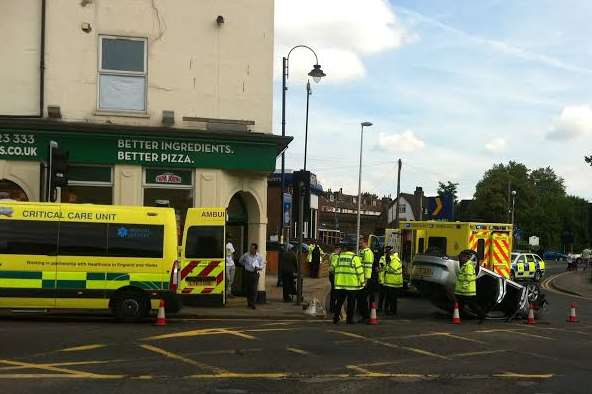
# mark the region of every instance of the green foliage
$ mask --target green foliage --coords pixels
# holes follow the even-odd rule
[[[449,195],[452,196],[454,202],[456,202],[458,198],[458,183],[454,183],[450,181],[445,182],[447,183],[439,182],[438,183],[438,188],[437,192],[439,196]]]
[[[468,213],[464,213],[463,219],[488,222],[498,222],[509,223],[512,204],[512,191],[516,191],[515,202],[515,224],[522,230],[523,240],[532,235],[539,236],[542,247],[548,249],[565,249],[566,234],[573,234],[575,250],[579,250],[590,245],[589,203],[581,198],[566,195],[564,180],[560,177],[549,167],[530,170],[523,164],[511,161],[507,164],[497,164],[487,171],[476,186],[476,191]]]

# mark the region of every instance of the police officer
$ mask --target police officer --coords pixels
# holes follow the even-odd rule
[[[336,300],[335,285],[335,268],[337,264],[341,250],[341,246],[337,245],[330,257],[329,274],[329,279],[331,286],[330,298],[329,303],[329,312],[332,313],[334,312]]]
[[[477,277],[475,268],[477,265],[477,255],[475,251],[468,249],[460,252],[458,259],[460,268],[458,273],[454,291],[455,300],[459,305],[459,309],[462,310],[464,306],[468,306],[470,310],[477,313],[481,324],[486,316],[477,301],[476,284]]]
[[[342,245],[345,250],[339,254],[334,265],[334,278],[336,298],[337,298],[334,310],[333,322],[337,324],[340,318],[340,314],[343,304],[347,297],[347,306],[346,315],[348,324],[354,323],[354,318],[356,298],[359,291],[363,289],[365,278],[361,259],[353,253],[354,246],[351,242]]]
[[[361,243],[360,257],[362,262],[364,275],[364,287],[358,292],[357,301],[359,314],[363,317],[361,321],[368,320],[370,316],[369,307],[369,297],[373,297],[373,293],[372,276],[374,260],[374,255],[371,249],[369,248],[367,239],[363,239]]]
[[[397,315],[398,311],[398,296],[399,290],[403,285],[402,264],[397,253],[392,251],[392,247],[387,246],[385,254],[381,258],[381,262],[380,266],[383,267],[382,279],[382,283],[384,287],[386,302],[385,309],[386,315]]]

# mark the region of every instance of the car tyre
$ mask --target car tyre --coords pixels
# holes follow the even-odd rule
[[[542,276],[542,272],[539,270],[537,270],[534,276],[534,280],[538,282],[539,281],[541,280]]]
[[[150,308],[150,301],[147,295],[136,291],[123,291],[115,296],[112,305],[112,309],[115,316],[119,321],[128,322],[136,322],[148,315]]]

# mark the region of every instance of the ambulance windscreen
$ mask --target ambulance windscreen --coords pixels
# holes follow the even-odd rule
[[[189,228],[187,236],[185,254],[186,258],[201,258],[205,259],[210,258],[224,258],[224,226],[193,226]]]

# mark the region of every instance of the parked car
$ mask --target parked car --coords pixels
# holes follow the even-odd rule
[[[569,256],[563,253],[556,251],[546,251],[543,256],[543,260],[547,260],[558,261],[556,262],[562,261],[566,262],[569,260]]]

